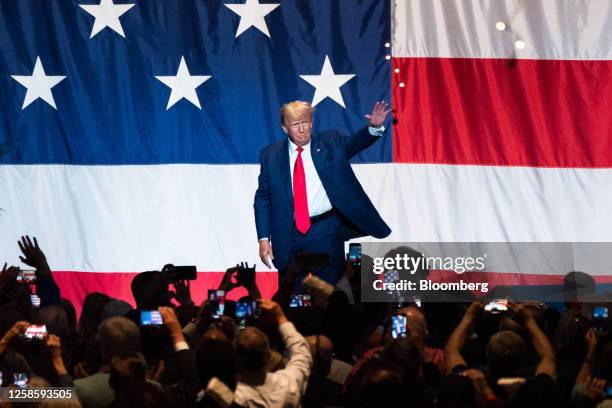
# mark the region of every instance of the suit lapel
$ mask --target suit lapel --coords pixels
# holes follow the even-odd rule
[[[323,182],[324,175],[323,175],[325,168],[324,164],[325,162],[323,159],[324,151],[320,143],[320,141],[317,135],[313,133],[311,140],[311,155],[314,166],[322,182]]]
[[[289,150],[288,141],[286,138],[283,144],[282,142],[280,149],[277,153],[277,157],[279,164],[280,172],[290,205],[293,207],[293,196],[292,191],[290,170],[289,157]]]

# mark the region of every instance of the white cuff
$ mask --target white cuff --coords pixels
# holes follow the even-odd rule
[[[179,342],[174,343],[174,348],[176,352],[178,352],[184,350],[188,350],[189,348],[189,346],[187,342],[183,341],[179,341]]]
[[[378,137],[383,135],[385,131],[385,126],[383,125],[379,127],[375,127],[369,126],[368,129],[369,133],[373,136],[374,136]]]

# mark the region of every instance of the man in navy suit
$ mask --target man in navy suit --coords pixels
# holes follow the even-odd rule
[[[369,124],[350,137],[342,136],[336,130],[312,134],[312,106],[306,102],[296,101],[284,105],[281,109],[281,126],[288,138],[265,147],[260,154],[261,167],[254,202],[255,219],[259,243],[259,254],[262,261],[270,268],[272,262],[282,275],[292,255],[300,252],[327,253],[330,258],[330,265],[316,274],[334,285],[341,276],[344,255],[344,241],[366,235],[381,238],[388,236],[391,230],[382,219],[364,191],[352,170],[349,160],[375,142],[384,132],[384,122],[390,110],[384,101],[377,102],[369,115],[365,115]]]

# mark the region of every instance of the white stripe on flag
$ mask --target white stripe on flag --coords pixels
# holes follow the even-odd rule
[[[608,0],[459,0],[394,0],[392,4],[393,56],[401,57],[501,58],[581,60],[612,60],[612,2]],[[524,49],[517,49],[514,44],[518,39],[525,43]],[[502,32],[496,28],[496,22],[503,22],[506,27]]]
[[[166,262],[197,265],[199,271],[222,271],[239,261],[257,262],[259,270],[265,270],[258,258],[252,204],[259,169],[257,165],[186,165],[122,166],[0,165],[0,207],[7,209],[0,214],[0,260],[15,264],[19,262],[16,242],[20,234],[30,234],[38,237],[46,252],[52,268],[56,270],[132,272],[159,268]],[[562,169],[515,167],[393,164],[354,165],[359,179],[393,232],[388,241],[611,241],[612,217],[609,205],[612,200],[612,169]]]

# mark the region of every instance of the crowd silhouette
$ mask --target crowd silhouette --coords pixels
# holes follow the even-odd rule
[[[310,273],[311,265],[320,261],[320,255],[301,254],[292,261],[273,299],[262,299],[255,280],[255,268],[243,263],[227,269],[219,287],[199,306],[192,301],[189,282],[173,264],[135,275],[131,287],[136,307],[105,293],[90,293],[85,299],[78,319],[73,305],[63,297],[37,239],[24,236],[19,240],[20,259],[30,270],[4,264],[0,278],[0,367],[3,407],[17,403],[7,391],[59,387],[75,391],[71,398],[49,398],[28,402],[29,406],[142,407],[474,407],[601,407],[612,406],[612,345],[609,334],[608,304],[587,297],[595,293],[595,284],[588,274],[574,271],[564,278],[567,288],[580,286],[580,293],[568,296],[563,309],[536,302],[516,302],[508,295],[502,310],[488,310],[484,305],[492,299],[474,298],[453,302],[362,303],[360,273],[347,261],[343,276],[335,286]],[[227,295],[240,286],[249,294],[235,302],[227,299]]]

